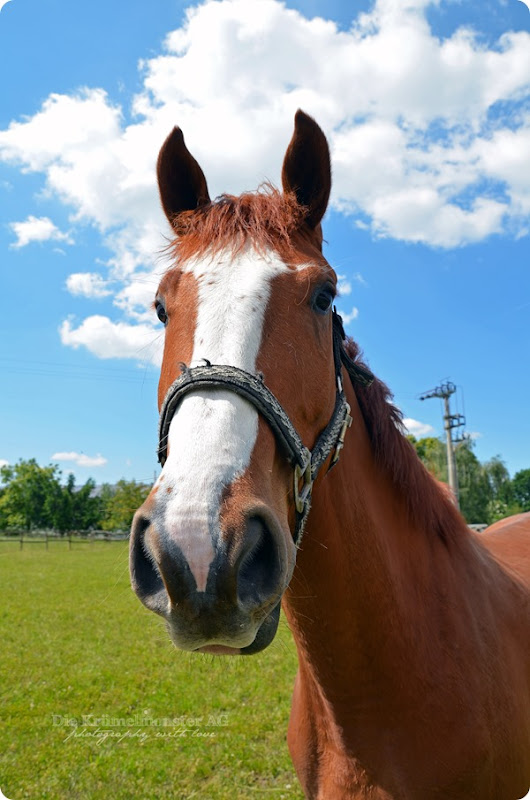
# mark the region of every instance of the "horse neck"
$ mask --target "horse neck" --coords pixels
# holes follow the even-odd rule
[[[297,557],[297,565],[284,601],[284,606],[298,649],[301,673],[318,685],[328,703],[343,707],[348,702],[376,703],[386,694],[397,698],[403,675],[396,666],[407,664],[406,670],[420,680],[438,656],[432,633],[433,619],[440,619],[440,610],[447,601],[447,592],[457,592],[462,573],[476,557],[473,542],[455,508],[432,487],[429,476],[420,474],[436,497],[451,529],[448,540],[444,540],[439,531],[425,530],[411,512],[408,494],[397,487],[395,479],[377,460],[354,393],[348,388],[354,421],[339,463],[331,473],[320,478],[314,489],[312,510]],[[411,447],[409,458],[417,459]]]

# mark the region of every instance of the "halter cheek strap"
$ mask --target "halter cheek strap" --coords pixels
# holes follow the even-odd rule
[[[333,310],[333,348],[337,388],[335,405],[330,421],[319,435],[312,451],[305,446],[285,411],[277,399],[264,383],[262,376],[257,376],[230,365],[213,365],[206,361],[204,365],[193,367],[181,366],[182,372],[169,388],[160,412],[158,460],[163,467],[167,458],[167,445],[170,425],[178,406],[185,395],[202,389],[231,391],[249,401],[262,417],[266,419],[287,459],[293,468],[293,493],[296,512],[295,530],[293,534],[295,544],[299,545],[311,505],[312,487],[320,469],[329,456],[333,453],[329,469],[337,463],[343,446],[346,433],[352,422],[351,410],[344,394],[341,376],[341,368],[343,364],[353,380],[369,385],[373,380],[372,374],[354,363],[346,353],[343,344],[345,337],[341,317]]]

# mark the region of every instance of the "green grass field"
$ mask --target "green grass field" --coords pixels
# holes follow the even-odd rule
[[[9,800],[71,800],[142,800],[206,798],[302,798],[287,751],[286,733],[296,662],[294,646],[284,621],[273,644],[261,654],[246,659],[191,655],[179,652],[170,644],[163,622],[142,607],[129,587],[126,542],[75,544],[70,551],[64,542],[25,545],[22,551],[13,542],[0,542],[1,632],[0,687],[0,788]]]

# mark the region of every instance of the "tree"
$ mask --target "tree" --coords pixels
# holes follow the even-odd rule
[[[483,469],[488,479],[492,494],[491,498],[488,504],[487,522],[491,523],[498,520],[520,512],[521,508],[515,498],[513,490],[513,484],[511,480],[506,466],[498,455],[489,461],[483,464]]]
[[[0,486],[0,530],[5,530],[8,526],[8,515],[3,503],[2,504],[2,499],[6,491],[6,487]]]
[[[523,511],[530,511],[530,469],[523,469],[516,473],[512,481],[512,489],[514,498]]]
[[[131,526],[134,514],[138,508],[146,499],[150,491],[151,487],[145,484],[139,483],[135,481],[127,481],[122,479],[116,485],[114,489],[110,494],[107,488],[106,495],[107,495],[101,525],[104,530],[128,530]]]
[[[490,523],[525,510],[530,510],[530,469],[520,470],[511,481],[507,467],[498,455],[482,465],[473,451],[474,443],[469,439],[458,445],[455,450],[459,487],[459,501],[461,513],[469,523],[485,522]],[[446,445],[439,439],[432,437],[417,440],[412,436],[408,436],[420,458],[434,477],[441,481],[447,482]]]
[[[101,502],[94,492],[96,485],[94,479],[89,479],[78,489],[75,484],[75,476],[70,472],[65,486],[61,488],[61,495],[57,503],[57,509],[54,521],[54,527],[62,533],[71,530],[87,530],[97,526],[101,515]]]
[[[457,448],[455,453],[459,485],[459,499],[461,512],[468,523],[489,522],[488,511],[489,504],[493,497],[493,490],[485,470],[473,451],[473,441],[465,440]]]
[[[501,457],[497,455],[483,464],[483,469],[486,475],[494,498],[509,504],[513,498],[513,489],[508,470]]]
[[[459,487],[459,501],[461,513],[469,523],[484,522],[490,521],[490,509],[489,504],[493,497],[495,489],[499,486],[504,486],[504,482],[508,474],[500,459],[491,459],[489,471],[485,469],[473,452],[473,441],[467,440],[456,447],[455,454]],[[411,440],[420,458],[434,477],[443,482],[448,482],[446,444],[436,437],[427,437],[419,440]]]
[[[5,486],[0,499],[0,522],[6,527],[19,527],[29,530],[36,528],[49,528],[53,527],[60,503],[61,489],[59,478],[61,474],[56,465],[50,465],[46,467],[40,467],[34,458],[26,461],[21,460],[14,466],[9,465],[1,468],[0,473],[2,482]]]
[[[90,478],[78,489],[74,491],[72,499],[72,527],[77,529],[86,530],[93,528],[97,526],[101,515],[101,502],[99,498],[95,493],[96,484],[94,480]]]
[[[99,511],[99,516],[98,527],[103,528],[104,521],[110,514],[110,503],[115,493],[115,489],[112,485],[105,483],[100,486],[98,491]]]
[[[32,459],[27,461],[21,460],[14,466],[5,466],[1,468],[0,477],[3,486],[0,492],[0,528],[45,529],[54,529],[62,533],[74,529],[84,530],[95,527],[99,521],[102,507],[100,499],[94,493],[95,483],[91,478],[80,488],[76,488],[74,474],[69,474],[65,487],[60,484],[61,473],[57,465],[41,467]]]
[[[447,460],[445,444],[439,439],[435,437],[427,437],[417,440],[413,437],[408,437],[414,446],[418,455],[426,467],[432,475],[441,481],[447,482],[448,478],[447,473]]]

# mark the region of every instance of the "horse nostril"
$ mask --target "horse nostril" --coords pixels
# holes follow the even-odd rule
[[[277,593],[278,585],[280,581],[280,556],[273,535],[262,518],[255,516],[248,519],[246,535],[249,543],[240,561],[237,577],[237,591],[239,603],[261,605]]]
[[[158,613],[163,613],[167,606],[168,599],[162,578],[146,545],[145,538],[145,533],[150,524],[150,520],[138,514],[134,518],[131,532],[130,555],[129,560],[130,566],[131,582],[134,590],[142,602],[149,608]]]

